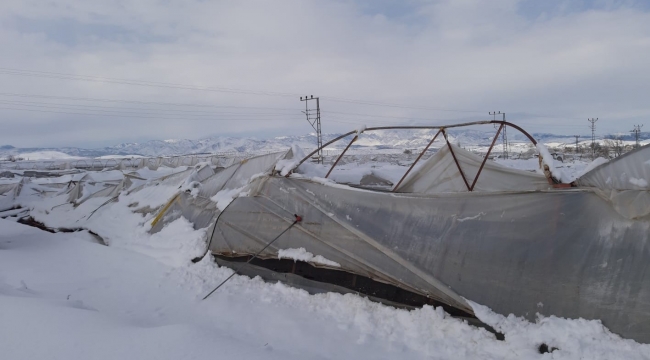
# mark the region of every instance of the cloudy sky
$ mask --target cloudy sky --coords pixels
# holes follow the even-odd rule
[[[366,125],[411,124],[440,124],[489,119],[488,111],[505,111],[507,119],[533,132],[589,135],[587,118],[598,117],[597,133],[627,132],[650,117],[650,1],[475,0],[433,1],[420,0],[242,1],[144,0],[4,0],[0,2],[0,144],[19,146],[73,146],[96,147],[125,142],[175,138],[194,139],[214,135],[267,137],[311,132],[299,95],[320,95],[324,132],[338,132]]]

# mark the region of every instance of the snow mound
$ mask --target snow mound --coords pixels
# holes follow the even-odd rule
[[[315,256],[311,253],[306,251],[306,249],[301,247],[302,248],[298,248],[280,249],[278,252],[278,259],[292,259],[295,261],[302,261],[322,265],[333,267],[338,267],[342,266],[338,263],[327,259],[320,255]]]

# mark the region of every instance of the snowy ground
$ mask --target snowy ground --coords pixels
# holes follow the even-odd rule
[[[227,268],[220,268],[208,257],[195,264],[190,260],[205,253],[205,229],[197,230],[183,217],[169,223],[154,236],[148,233],[155,211],[134,212],[135,209],[158,208],[175,194],[185,178],[152,181],[172,173],[172,169],[140,170],[138,175],[151,182],[138,191],[123,191],[117,202],[109,203],[92,216],[90,212],[106,202],[106,197],[91,198],[75,207],[66,202],[69,195],[60,189],[53,194],[43,191],[55,180],[41,180],[25,185],[14,201],[50,227],[85,228],[100,234],[108,246],[102,244],[86,231],[52,234],[8,220],[0,220],[0,347],[2,359],[203,359],[208,358],[281,359],[357,359],[361,358],[396,359],[650,359],[650,346],[623,339],[609,332],[599,321],[569,320],[554,317],[540,318],[535,324],[513,316],[505,317],[477,304],[472,304],[479,319],[506,335],[504,341],[497,340],[494,334],[449,316],[441,309],[428,306],[412,311],[401,310],[375,303],[356,295],[325,294],[315,295],[282,284],[236,276],[204,302],[200,299],[233,272]],[[342,167],[340,177],[378,169],[352,164]],[[97,180],[112,180],[117,172],[90,173]],[[539,354],[540,344],[559,349],[549,354]],[[405,168],[394,164],[381,167],[390,174]],[[80,175],[76,174],[62,178],[67,182]],[[11,210],[0,214],[6,216],[22,210]]]
[[[177,266],[167,265],[146,254],[99,244],[86,232],[52,234],[6,220],[0,220],[0,345],[5,359],[180,359],[205,358],[288,359],[320,358],[324,359],[363,358],[392,359],[396,358],[473,359],[650,359],[650,346],[623,340],[609,333],[599,322],[545,318],[535,325],[513,317],[505,318],[477,305],[482,319],[505,332],[506,341],[496,340],[493,334],[447,316],[442,310],[428,307],[412,311],[399,310],[374,303],[354,295],[314,295],[279,284],[267,284],[260,280],[237,276],[207,300],[201,301],[201,297],[232,272],[226,268],[220,268],[207,259],[194,265],[188,260]],[[560,349],[550,354],[540,355],[537,347],[543,342]]]

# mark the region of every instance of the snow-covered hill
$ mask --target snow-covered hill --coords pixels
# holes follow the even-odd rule
[[[313,134],[285,136],[264,139],[252,137],[241,138],[218,136],[195,140],[182,139],[154,140],[141,143],[124,143],[109,147],[90,149],[72,147],[50,148],[21,148],[8,145],[0,146],[0,159],[8,155],[21,156],[25,154],[48,154],[48,152],[57,152],[73,157],[97,157],[111,155],[165,156],[174,155],[227,152],[248,152],[253,153],[284,150],[295,144],[305,149],[314,149],[317,137]],[[371,149],[408,149],[421,148],[429,142],[436,131],[432,130],[382,130],[363,134],[355,144],[356,148],[363,147]],[[495,133],[493,129],[484,130],[464,129],[449,129],[450,141],[456,144],[460,143],[463,147],[484,146],[489,145]],[[573,144],[574,136],[539,133],[532,136],[542,143],[567,144]],[[511,129],[508,134],[510,142],[528,143],[524,135]],[[327,148],[339,150],[347,145],[347,141],[340,141]],[[328,141],[341,134],[324,134],[324,142]],[[650,139],[650,133],[642,133],[642,139]],[[587,135],[582,139],[589,139]]]

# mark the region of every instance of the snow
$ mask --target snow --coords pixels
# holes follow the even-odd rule
[[[562,170],[555,166],[555,162],[552,156],[546,147],[542,143],[537,143],[536,147],[545,164],[549,167],[549,170],[553,176],[558,180],[563,183],[569,183],[574,180],[565,174]]]
[[[122,172],[90,172],[27,184],[13,203],[28,209],[33,217],[50,227],[83,228],[100,234],[106,247],[86,231],[52,234],[7,220],[0,220],[0,344],[3,359],[104,359],[127,358],[163,360],[193,358],[300,359],[309,358],[332,359],[426,359],[650,359],[650,346],[623,339],[609,332],[600,321],[539,316],[536,322],[498,314],[483,306],[470,302],[480,320],[506,335],[501,342],[490,332],[449,316],[440,308],[425,306],[411,311],[384,306],[357,295],[328,293],[314,295],[279,283],[269,283],[237,275],[205,301],[199,300],[232,273],[231,269],[218,266],[206,252],[207,229],[194,229],[193,224],[181,216],[167,222],[158,233],[150,234],[151,221],[185,182],[190,173],[162,181],[152,181],[172,172],[168,167],[156,171],[143,169],[138,172],[149,183],[137,190],[122,192],[114,202],[107,203],[107,197],[91,198],[75,207],[67,202],[68,194],[58,189],[52,196],[37,191],[87,174],[99,184],[115,181]],[[385,163],[379,167],[353,162],[342,165],[340,174],[385,171],[381,175],[391,179],[401,176],[407,167]],[[278,257],[334,267],[341,266],[304,248],[280,249]],[[248,195],[244,188],[221,190],[212,199],[222,211],[234,197]],[[543,343],[559,349],[550,354],[540,355],[537,348]],[[316,176],[311,180],[330,186],[350,188]],[[324,168],[308,163],[307,172],[320,173]],[[457,220],[479,220],[481,214]]]
[[[561,349],[553,353],[553,359],[647,359],[650,355],[647,351],[650,347],[649,345],[640,345],[633,341],[623,339],[607,330],[600,321],[591,321],[580,319],[570,320],[553,316],[547,317],[539,315],[536,323],[531,323],[523,319],[511,315],[506,317],[494,313],[487,307],[468,301],[480,319],[502,333],[515,344],[523,345],[533,342],[541,343],[540,339],[545,339],[544,342],[550,350],[551,347]],[[525,357],[525,353],[531,351],[525,346],[519,347],[515,345],[512,350],[521,354]]]
[[[56,151],[39,151],[35,152],[30,152],[22,153],[17,156],[26,160],[72,160],[83,159],[83,157],[73,156],[67,154],[62,152]]]
[[[361,125],[355,129],[356,135],[358,138],[366,129],[367,128],[365,124],[363,125]]]
[[[640,179],[631,177],[629,180],[630,183],[638,187],[643,188],[647,188],[648,186],[648,182],[644,179]]]
[[[140,159],[145,158],[144,156],[140,155],[136,155],[132,154],[134,155],[106,155],[97,157],[94,159],[101,159],[105,160],[114,159]]]
[[[214,195],[211,200],[216,203],[217,208],[221,211],[224,211],[229,204],[236,198],[240,196],[247,196],[247,192],[244,192],[245,187],[234,189],[225,189],[221,190]]]
[[[320,255],[315,256],[311,253],[306,251],[306,249],[301,247],[296,249],[295,248],[283,249],[278,250],[278,259],[292,259],[295,261],[302,261],[307,262],[334,267],[338,267],[342,266],[338,263],[327,259]]]
[[[388,359],[538,359],[547,357],[557,359],[646,359],[650,357],[650,346],[622,339],[608,332],[598,321],[572,320],[549,317],[530,323],[515,317],[504,317],[476,304],[472,304],[481,319],[505,334],[505,341],[496,340],[495,336],[484,329],[471,326],[461,320],[449,317],[442,309],[429,306],[410,311],[384,306],[353,294],[342,295],[331,293],[312,295],[279,283],[266,283],[257,278],[235,277],[204,302],[200,299],[233,272],[229,269],[217,266],[208,255],[195,265],[188,260],[194,253],[184,252],[172,263],[159,256],[161,251],[174,252],[166,247],[173,242],[185,242],[187,237],[177,235],[192,232],[185,220],[172,223],[174,231],[162,232],[138,252],[131,251],[134,247],[102,246],[86,232],[52,234],[0,219],[0,317],[4,323],[0,330],[0,347],[6,359],[110,359],[121,358],[158,359],[214,358],[217,350],[218,357],[256,359],[354,359],[365,358]],[[542,342],[558,349],[551,355],[541,356],[537,349]]]
[[[305,155],[302,149],[297,144],[293,144],[291,148],[292,157],[289,159],[282,159],[277,162],[275,166],[275,171],[279,172],[281,176],[285,176],[295,169],[298,165],[301,160],[305,158]],[[308,167],[310,165],[304,164],[304,167]]]

